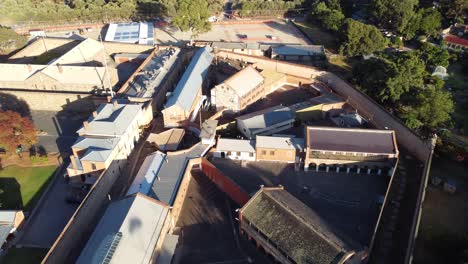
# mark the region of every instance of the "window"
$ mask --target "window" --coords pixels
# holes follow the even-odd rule
[[[241,152],[237,152],[237,156],[241,156]]]
[[[230,156],[231,155],[231,151],[227,151],[227,155]]]
[[[262,155],[266,155],[266,151],[264,150],[262,150]]]
[[[270,151],[270,155],[273,156],[275,155],[275,151],[271,150],[273,151]]]
[[[249,153],[249,157],[254,157],[254,153]]]
[[[96,170],[97,168],[96,169],[96,164],[95,163],[91,163],[92,170]]]

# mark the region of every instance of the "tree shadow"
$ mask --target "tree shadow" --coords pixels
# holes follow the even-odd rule
[[[12,111],[20,113],[23,117],[27,116],[31,116],[31,111],[27,102],[22,99],[21,99],[14,95],[0,92],[0,110],[5,111]]]
[[[3,210],[18,210],[23,208],[23,204],[20,185],[16,179],[12,177],[0,177],[0,208]]]

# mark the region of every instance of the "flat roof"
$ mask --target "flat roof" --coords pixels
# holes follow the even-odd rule
[[[236,118],[237,122],[242,122],[246,128],[252,131],[252,132],[257,130],[266,128],[282,122],[284,122],[295,118],[295,112],[288,107],[280,106],[273,107],[258,111],[245,115]]]
[[[207,75],[210,66],[214,56],[211,52],[213,50],[207,46],[197,50],[191,61],[178,83],[172,94],[165,105],[165,108],[168,108],[174,105],[176,105],[183,109],[187,112],[189,112],[196,99],[198,92],[201,88],[204,80]]]
[[[311,149],[315,150],[336,151],[360,152],[367,153],[392,154],[397,154],[396,143],[394,140],[394,131],[390,130],[361,129],[343,128],[319,127],[313,127],[309,126],[307,129],[308,139],[307,146]]]
[[[137,194],[118,200],[112,201],[106,210],[81,253],[77,261],[78,264],[93,264],[104,263],[103,261],[107,259],[111,263],[149,263],[153,254],[154,248],[160,237],[162,228],[169,211],[169,207],[149,197],[142,194]]]
[[[152,23],[142,22],[132,22],[128,23],[120,23],[118,24],[114,23],[110,23],[105,37],[105,41],[113,41],[131,43],[135,43],[153,45],[154,43],[154,26]]]
[[[352,241],[345,241],[346,238],[328,225],[325,220],[308,207],[282,188],[262,188],[248,201],[240,211],[242,215],[242,221],[246,220],[256,228],[289,257],[293,259],[296,263],[337,263],[346,252],[361,247]]]
[[[217,145],[216,150],[219,152],[225,152],[229,151],[236,152],[245,152],[254,153],[256,152],[255,147],[255,141],[253,140],[243,140],[237,139],[221,138],[217,140]]]
[[[298,150],[302,150],[304,147],[304,139],[300,138],[291,137],[285,136],[263,136],[257,135],[256,138],[256,147],[265,148],[283,149]]]
[[[174,128],[167,130],[157,134],[152,133],[148,136],[147,141],[156,144],[161,150],[166,151],[173,151],[177,150],[179,145],[185,134],[185,130],[183,129],[177,128]]]
[[[282,45],[278,46],[272,47],[272,52],[281,55],[287,55],[285,56],[292,55],[303,56],[318,55],[316,54],[323,55],[325,52],[324,47],[321,45]]]

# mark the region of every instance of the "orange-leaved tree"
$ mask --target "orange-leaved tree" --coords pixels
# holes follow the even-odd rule
[[[12,111],[0,111],[0,146],[11,152],[15,150],[17,146],[21,145],[25,147],[29,147],[37,142],[37,138],[36,131],[34,125],[32,121],[29,117],[22,117],[19,113]]]

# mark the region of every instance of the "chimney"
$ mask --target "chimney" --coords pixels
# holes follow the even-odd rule
[[[93,111],[92,116],[93,114],[93,118],[96,118],[98,114],[97,115],[97,111]]]
[[[113,103],[114,110],[118,107],[118,103],[117,100],[114,100]]]
[[[27,65],[29,72],[32,72],[32,66],[29,64],[27,64]]]
[[[84,121],[83,124],[84,129],[87,130],[89,127],[89,122],[88,121]]]
[[[60,73],[63,73],[63,69],[61,65],[59,64],[57,64],[58,70]]]
[[[111,96],[107,96],[106,98],[108,103],[110,103],[112,99],[112,97]]]
[[[74,170],[75,169],[76,171],[77,167],[76,160],[74,155],[71,155],[70,158],[71,163]]]

